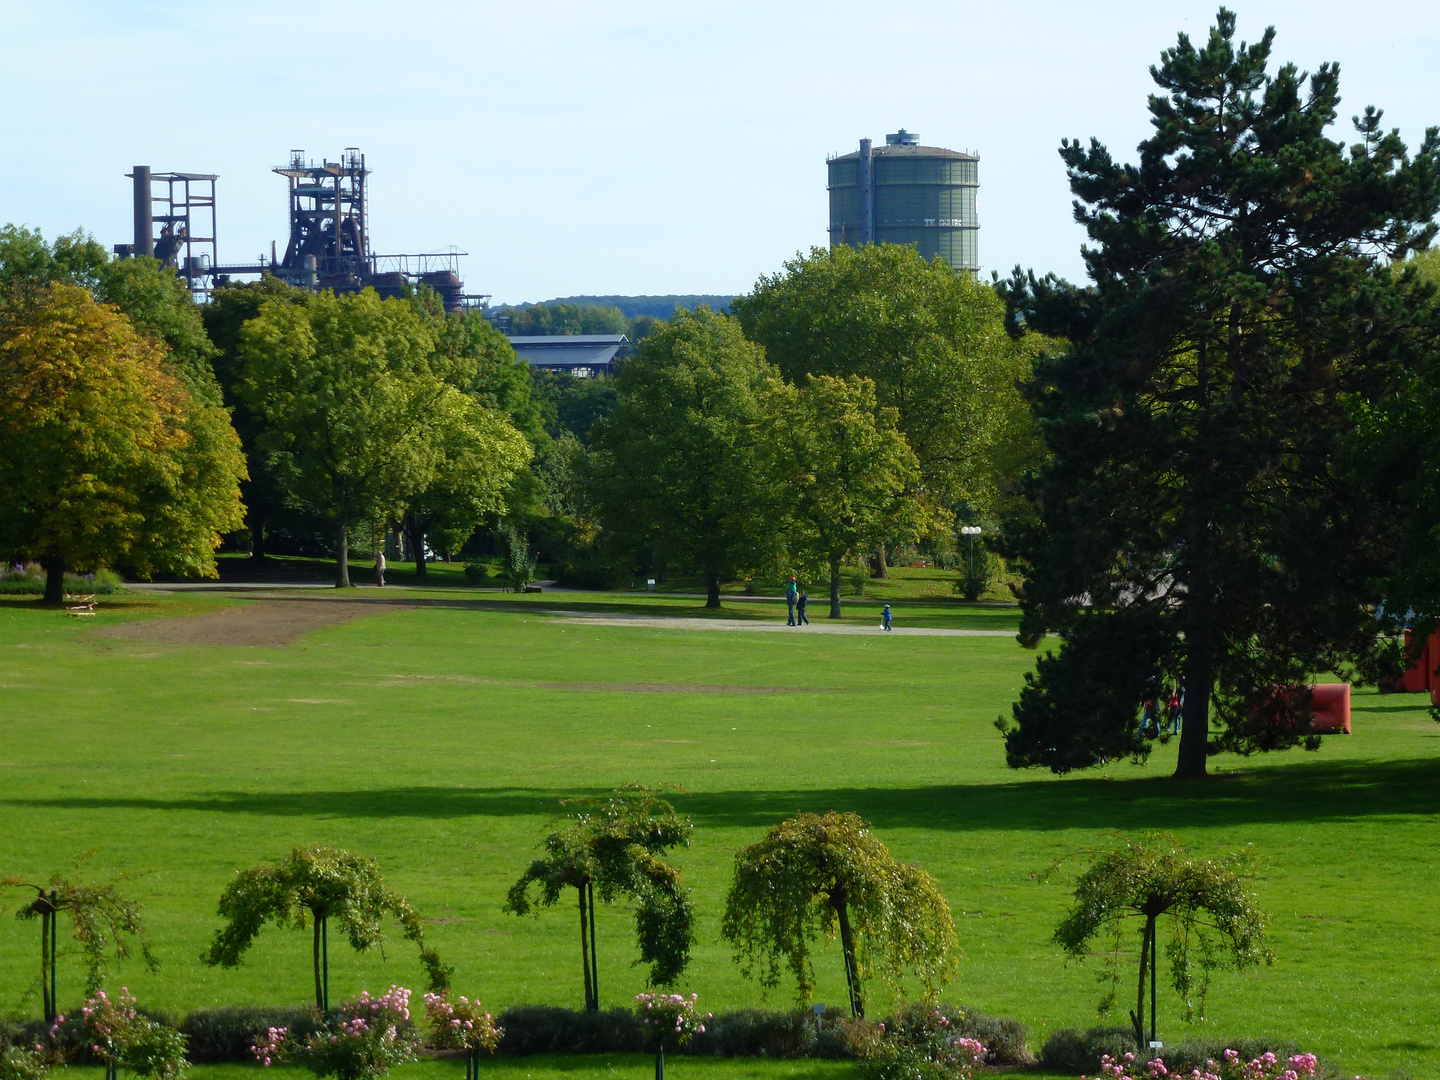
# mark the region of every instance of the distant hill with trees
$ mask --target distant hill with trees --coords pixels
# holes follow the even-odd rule
[[[546,307],[564,304],[586,307],[616,308],[630,320],[642,316],[668,320],[677,306],[690,310],[705,304],[717,312],[728,312],[731,301],[735,298],[733,294],[671,294],[667,295],[638,295],[634,296],[614,295],[582,295],[559,298],[539,302]],[[514,305],[523,308],[531,304]]]

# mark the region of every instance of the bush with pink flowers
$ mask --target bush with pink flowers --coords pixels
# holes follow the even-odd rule
[[[492,1014],[485,1010],[481,1002],[461,996],[452,998],[449,990],[439,994],[426,993],[424,1000],[431,1031],[431,1046],[442,1049],[462,1049],[467,1051],[467,1065],[466,1080],[475,1080],[478,1076],[478,1062],[482,1053],[494,1054],[505,1031],[496,1025]]]
[[[121,1068],[137,1076],[166,1080],[182,1080],[188,1067],[185,1036],[173,1028],[142,1015],[136,1007],[136,999],[123,987],[113,998],[101,990],[85,1001],[78,1012],[58,1015],[49,1030],[50,1041],[59,1056],[65,1056],[65,1049],[78,1047],[92,1055],[104,1066],[108,1080],[114,1080]]]
[[[702,1018],[697,1011],[698,995],[693,994],[688,999],[678,994],[643,993],[636,996],[636,1010],[645,1028],[647,1037],[653,1040],[658,1048],[684,1045],[693,1035],[705,1032],[705,1021],[713,1018],[708,1014]]]
[[[873,1023],[862,1020],[842,1021],[848,1042],[858,1058],[862,1075],[868,1080],[969,1080],[986,1058],[988,1048],[977,1039],[965,1037],[945,1012],[933,1006],[916,1006],[899,1012],[890,1023]]]
[[[1101,1072],[1095,1080],[1160,1080],[1173,1077],[1177,1080],[1302,1080],[1316,1075],[1317,1059],[1312,1053],[1296,1054],[1284,1060],[1270,1051],[1248,1061],[1234,1049],[1226,1049],[1220,1060],[1208,1060],[1203,1068],[1197,1068],[1188,1074],[1177,1071],[1171,1072],[1159,1058],[1141,1064],[1133,1053],[1128,1053],[1120,1060],[1107,1056],[1103,1058]]]
[[[303,1038],[292,1036],[286,1027],[271,1027],[263,1040],[252,1047],[253,1055],[267,1067],[282,1062],[302,1065],[321,1077],[334,1076],[339,1080],[365,1080],[386,1075],[390,1068],[416,1059],[419,1041],[410,1018],[408,989],[392,985],[386,994],[375,998],[365,992],[331,1012],[317,1031]]]

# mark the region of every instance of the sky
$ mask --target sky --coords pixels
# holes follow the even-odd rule
[[[57,233],[83,228],[107,246],[131,239],[130,166],[217,174],[219,259],[251,262],[287,238],[285,181],[269,172],[297,148],[318,159],[358,146],[371,166],[371,244],[381,254],[462,248],[467,291],[493,294],[496,304],[579,294],[738,293],[827,237],[826,158],[905,126],[928,144],[980,153],[980,257],[986,273],[1018,265],[1082,279],[1081,242],[1057,148],[1062,137],[1098,138],[1124,161],[1147,132],[1148,68],[1182,30],[1203,41],[1217,8],[1194,2],[1035,3],[649,0],[302,4],[269,0],[0,1],[0,220]],[[1375,103],[1412,146],[1440,119],[1440,3],[1267,2],[1234,4],[1245,40],[1277,26],[1276,58],[1308,70],[1339,61],[1345,139],[1350,115]]]

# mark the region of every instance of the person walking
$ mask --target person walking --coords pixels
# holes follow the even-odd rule
[[[790,576],[786,591],[787,610],[788,610],[787,626],[797,626],[796,610],[799,592],[796,577]]]
[[[801,590],[799,593],[796,608],[798,621],[796,625],[809,625],[809,621],[806,612],[808,601],[808,597],[805,591]]]
[[[892,613],[889,603],[884,605],[882,612],[882,629],[887,632],[892,631]]]
[[[377,586],[381,587],[385,586],[384,576],[386,568],[386,560],[382,549],[377,549],[375,559],[375,576]]]
[[[1185,689],[1183,685],[1179,688],[1178,695],[1172,694],[1170,702],[1169,723],[1171,735],[1180,734],[1185,696]]]

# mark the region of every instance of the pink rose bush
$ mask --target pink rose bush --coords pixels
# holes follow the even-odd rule
[[[76,1013],[56,1016],[48,1035],[60,1054],[60,1047],[84,1047],[105,1066],[107,1077],[114,1078],[122,1067],[135,1075],[163,1080],[180,1080],[190,1064],[185,1058],[187,1038],[175,1029],[139,1014],[134,996],[124,986],[113,998],[101,990],[86,1000]]]
[[[472,1001],[463,996],[452,999],[448,990],[441,994],[427,993],[423,999],[430,1024],[432,1045],[438,1048],[481,1050],[494,1054],[505,1031],[495,1024],[492,1014],[486,1011],[478,1000]]]
[[[1127,1053],[1121,1061],[1107,1055],[1102,1058],[1101,1072],[1095,1080],[1161,1080],[1168,1077],[1177,1080],[1300,1080],[1316,1075],[1317,1059],[1313,1054],[1297,1054],[1284,1061],[1269,1051],[1247,1062],[1236,1050],[1226,1049],[1219,1062],[1209,1059],[1203,1069],[1194,1069],[1189,1072],[1169,1071],[1161,1058],[1139,1065],[1134,1053]]]
[[[985,1059],[989,1049],[977,1039],[962,1036],[955,1030],[951,1020],[936,1008],[916,1007],[903,1012],[890,1024],[869,1024],[863,1021],[848,1021],[851,1042],[859,1059],[862,1073],[868,1080],[969,1080]]]
[[[697,1010],[698,995],[692,994],[690,999],[678,994],[643,993],[636,996],[636,1010],[649,1035],[653,1033],[657,1046],[672,1045],[684,1045],[693,1035],[705,1032],[705,1021],[713,1018],[710,1013],[701,1019]]]
[[[408,989],[392,985],[386,994],[374,998],[366,992],[334,1009],[317,1032],[300,1039],[283,1027],[269,1029],[263,1040],[251,1047],[255,1057],[266,1067],[283,1062],[303,1065],[319,1077],[334,1076],[339,1080],[365,1080],[386,1075],[391,1067],[415,1060],[419,1044],[410,1015]]]

